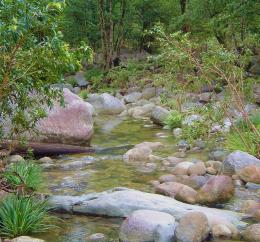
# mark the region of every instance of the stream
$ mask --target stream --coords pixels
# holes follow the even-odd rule
[[[122,155],[134,145],[144,141],[161,142],[165,147],[155,154],[161,157],[173,156],[177,156],[179,151],[176,146],[176,141],[171,132],[153,124],[150,120],[136,120],[131,118],[110,116],[99,116],[95,118],[95,133],[92,142],[92,146],[100,148],[100,152],[93,154],[88,154],[70,155],[55,157],[55,167],[47,167],[44,172],[45,186],[42,190],[45,193],[59,195],[78,195],[85,194],[107,190],[116,187],[126,187],[148,192],[153,192],[153,187],[149,182],[153,180],[157,180],[160,176],[169,172],[161,170],[159,165],[154,171],[142,169],[141,170],[122,161]],[[59,214],[58,217],[62,219],[58,223],[58,227],[38,236],[48,242],[78,242],[85,241],[88,236],[94,233],[104,233],[110,241],[118,241],[118,234],[119,228],[123,220],[119,218],[108,218],[77,215]],[[249,199],[255,199],[255,193],[241,189],[237,189],[236,193],[239,194],[239,200],[235,199],[220,207],[237,211],[242,198]],[[207,162],[207,154],[206,150],[187,154],[186,159],[199,159]]]

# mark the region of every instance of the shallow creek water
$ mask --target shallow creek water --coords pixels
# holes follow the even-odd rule
[[[153,124],[148,120],[136,120],[120,117],[102,116],[104,117],[96,117],[95,124],[95,133],[92,142],[92,146],[100,148],[100,151],[94,154],[82,154],[56,157],[57,168],[50,168],[44,172],[45,179],[47,184],[43,191],[50,194],[77,195],[103,191],[115,187],[127,187],[149,192],[153,191],[149,181],[158,179],[160,175],[168,173],[164,171],[157,170],[151,173],[147,173],[139,171],[135,167],[125,164],[122,159],[123,154],[134,145],[146,141],[161,141],[165,147],[155,154],[161,157],[174,156],[178,151],[176,147],[176,141],[170,132],[159,127]],[[94,233],[104,233],[110,239],[107,241],[118,241],[118,229],[123,220],[119,218],[108,218],[72,215],[58,215],[62,220],[58,224],[58,228],[53,229],[47,233],[37,236],[44,239],[48,242],[78,242],[85,241],[88,236]],[[187,155],[188,159],[196,159],[207,160],[207,156],[206,151]],[[239,202],[233,201],[225,206],[231,210],[236,210]],[[237,192],[250,199],[250,194],[243,194],[246,192],[238,190]]]

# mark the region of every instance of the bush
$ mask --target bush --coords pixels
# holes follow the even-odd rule
[[[3,174],[3,178],[6,184],[14,191],[20,189],[22,186],[24,194],[25,193],[30,193],[33,191],[35,191],[40,187],[43,180],[42,177],[42,171],[39,165],[35,164],[31,161],[22,161],[20,162],[15,164],[11,164],[6,170]]]
[[[82,90],[79,95],[83,100],[87,100],[88,96],[88,94],[89,94],[87,90]]]
[[[48,208],[46,201],[40,201],[35,198],[31,197],[8,196],[3,200],[1,201],[0,206],[0,232],[1,236],[7,237],[11,238],[23,235],[27,235],[27,234],[44,232],[55,226],[48,224],[52,217],[47,214]]]
[[[182,114],[179,112],[175,110],[173,112],[172,110],[167,118],[166,118],[165,122],[165,126],[170,129],[172,129],[176,128],[181,127],[182,121]]]
[[[98,69],[93,68],[95,69],[90,69],[86,71],[85,76],[86,80],[88,80],[92,81],[93,79],[94,78],[99,77],[103,77],[103,73],[102,70]]]

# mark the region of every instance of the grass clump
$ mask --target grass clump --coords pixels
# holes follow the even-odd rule
[[[171,111],[169,115],[164,122],[165,126],[167,127],[165,128],[172,129],[181,127],[182,123],[182,118],[183,118],[181,113],[175,110],[174,110],[172,111]]]
[[[10,195],[0,202],[0,230],[1,236],[12,238],[24,235],[35,233],[39,233],[44,232],[52,227],[53,227],[50,223],[51,218],[48,214],[48,206],[46,201],[41,201],[33,197],[26,197],[20,196]]]
[[[23,188],[23,192],[27,193],[28,192],[30,193],[37,190],[41,187],[43,181],[42,174],[42,170],[40,166],[36,164],[31,161],[23,161],[13,164],[6,168],[6,171],[2,174],[3,179],[8,186],[9,186],[11,190],[15,191],[18,189]]]
[[[83,100],[87,100],[89,94],[88,90],[84,89],[86,90],[82,90],[79,94],[79,95]]]

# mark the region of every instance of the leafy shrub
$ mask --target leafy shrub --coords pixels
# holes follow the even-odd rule
[[[89,94],[87,90],[85,89],[86,90],[82,90],[79,95],[83,100],[86,100],[88,98],[88,94]]]
[[[42,177],[42,171],[39,165],[35,164],[31,161],[21,161],[21,162],[13,164],[10,165],[3,174],[3,178],[8,185],[12,190],[16,190],[22,186],[25,193],[35,191],[41,186],[43,180]]]
[[[170,129],[172,129],[176,128],[181,127],[182,121],[182,114],[179,112],[175,110],[173,112],[172,110],[167,118],[166,117],[165,123],[166,127]]]
[[[1,201],[0,206],[0,233],[2,236],[11,238],[23,235],[27,235],[27,234],[44,232],[49,229],[54,227],[48,223],[51,219],[47,212],[48,208],[46,201],[40,201],[35,198],[31,197],[8,196],[3,200]]]

